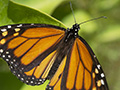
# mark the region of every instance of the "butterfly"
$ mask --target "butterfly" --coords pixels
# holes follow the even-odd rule
[[[49,84],[47,85],[46,90],[108,90],[108,87],[104,72],[103,71],[101,66],[92,50],[85,40],[80,36],[78,34],[79,28],[80,30],[80,25],[76,23],[70,28],[66,29],[58,26],[45,24],[18,24],[2,26],[0,28],[0,57],[4,59],[7,62],[10,69],[13,74],[19,79],[23,82],[29,85],[39,85],[43,84],[46,80],[50,80]]]

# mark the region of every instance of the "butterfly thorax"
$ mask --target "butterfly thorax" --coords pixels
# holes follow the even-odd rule
[[[79,23],[78,25],[77,23],[73,25],[72,28],[68,29],[70,28],[67,29],[66,34],[65,42],[69,41],[71,38],[75,38],[74,39],[78,36],[78,32],[80,28]]]
[[[78,32],[80,28],[78,24],[74,24],[72,27],[72,28],[66,30],[66,35],[65,36],[59,45],[57,49],[57,52],[60,52],[58,53],[57,54],[57,57],[55,61],[50,72],[48,76],[49,76],[49,78],[50,80],[52,76],[53,78],[53,76],[57,70],[60,64],[64,58],[68,53],[70,51],[76,37],[77,39],[78,35]]]

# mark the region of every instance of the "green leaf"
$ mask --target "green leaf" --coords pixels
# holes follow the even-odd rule
[[[32,86],[24,84],[22,88],[19,90],[45,90],[46,87],[49,81],[48,79],[44,84],[37,86]]]
[[[8,4],[9,0],[0,0],[0,26],[11,23],[12,21],[8,18],[7,14]]]
[[[46,24],[50,24],[62,27],[65,27],[65,25],[64,25],[59,21],[49,15],[46,14],[40,11],[38,11],[28,7],[14,3],[15,2],[10,1],[8,5],[8,2],[7,2],[4,4],[3,5],[7,6],[4,10],[3,9],[1,13],[0,11],[1,18],[0,22],[1,24],[2,25],[18,23],[35,23]],[[2,13],[5,15],[1,15]]]
[[[34,8],[45,12],[49,14],[51,14],[60,3],[64,1],[65,0],[11,0],[21,4]],[[39,2],[39,3],[38,4],[38,2]],[[49,9],[48,10],[48,8],[49,8]]]
[[[5,73],[1,72],[0,73],[0,90],[19,90],[23,84],[24,83],[20,83],[22,82],[18,80],[12,73],[8,72],[3,72]],[[7,64],[6,67],[8,67]]]

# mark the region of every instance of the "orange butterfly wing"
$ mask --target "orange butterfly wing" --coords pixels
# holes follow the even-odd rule
[[[93,52],[87,43],[80,37],[78,38],[76,38],[72,46],[70,51],[65,57],[61,63],[58,69],[53,77],[50,82],[46,89],[47,90],[108,90],[108,88],[106,80],[102,69]]]
[[[48,78],[48,74],[52,66],[55,61],[56,55],[56,49],[64,36],[65,32],[64,29],[49,25],[39,24],[33,24],[35,25],[27,24],[19,24],[21,25],[4,26],[0,28],[0,55],[8,64],[13,74],[15,74],[19,79],[25,83],[32,85],[38,85],[44,83],[44,81]]]
[[[77,24],[73,25],[73,28],[66,30],[66,29],[55,26],[42,24],[19,24],[21,25],[4,26],[0,28],[0,56],[7,62],[10,67],[11,71],[22,81],[25,83],[32,85],[38,85],[44,83],[45,79],[49,79],[51,80],[49,84],[46,89],[47,90],[108,90],[108,88],[104,73],[95,55],[89,46],[84,39],[79,36],[78,35],[79,25]]]

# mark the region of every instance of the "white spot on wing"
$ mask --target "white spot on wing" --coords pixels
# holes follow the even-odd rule
[[[24,79],[25,78],[21,78],[22,82]]]
[[[38,85],[42,84],[40,83],[42,82],[38,82]]]
[[[15,58],[14,60],[13,58],[13,62],[16,62]]]
[[[104,73],[101,73],[101,77],[104,77],[105,76]]]
[[[8,58],[11,58],[10,54],[9,56],[8,54]]]
[[[33,83],[33,81],[30,82]]]
[[[94,58],[96,58],[96,55],[94,55]]]
[[[75,31],[78,31],[76,28]]]
[[[3,58],[5,58],[5,55],[2,55]]]
[[[10,59],[6,59],[7,63],[9,60]]]
[[[77,35],[77,33],[74,34]]]
[[[14,69],[12,68],[14,67],[10,66],[11,69]]]
[[[3,32],[7,31],[7,29],[1,29],[2,33]]]
[[[32,77],[33,80],[36,78]]]
[[[34,23],[30,24],[33,25],[34,25]]]
[[[8,28],[11,28],[10,24],[9,26],[8,24]]]
[[[20,74],[16,75],[19,77],[20,77]]]
[[[99,70],[101,66],[99,65],[97,65],[97,67]]]
[[[13,64],[12,60],[11,63],[12,64]]]
[[[6,52],[6,54],[9,54],[9,52]]]
[[[101,84],[104,85],[105,84],[103,79],[101,79]]]
[[[0,49],[0,52],[3,53],[3,49]]]
[[[39,81],[42,81],[40,78]]]
[[[22,25],[23,24],[19,24],[18,26],[17,24],[17,27],[21,27]]]

